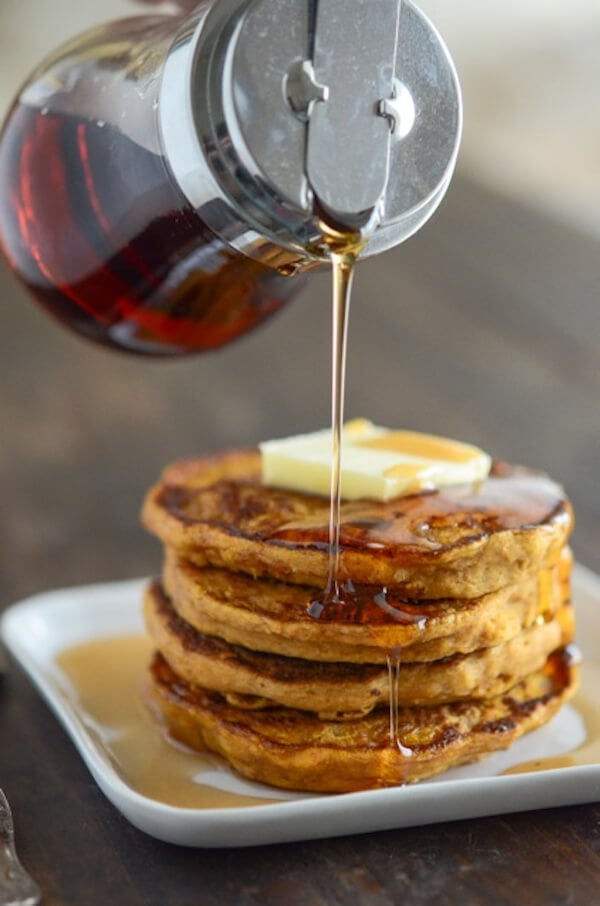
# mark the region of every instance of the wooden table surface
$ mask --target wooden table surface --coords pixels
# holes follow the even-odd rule
[[[316,276],[306,292],[271,324],[221,353],[168,364],[122,358],[77,340],[43,316],[0,266],[2,309],[0,343],[0,609],[21,597],[50,588],[146,575],[159,570],[160,547],[138,527],[138,510],[144,491],[169,459],[325,426],[329,418],[328,349],[328,278]],[[347,414],[369,416],[376,422],[444,433],[478,443],[498,456],[545,469],[566,486],[578,511],[575,550],[581,562],[600,571],[600,245],[460,180],[432,224],[405,247],[360,267],[351,319]],[[230,904],[412,904],[509,906],[598,903],[600,895],[600,806],[593,804],[320,841],[239,850],[187,850],[158,842],[131,827],[103,797],[67,737],[16,664],[0,687],[0,783],[12,803],[21,857],[43,889],[46,904],[141,906]]]

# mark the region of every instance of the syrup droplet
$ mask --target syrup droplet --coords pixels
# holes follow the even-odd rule
[[[393,648],[388,651],[387,656],[388,677],[389,685],[389,701],[390,719],[389,738],[391,746],[396,748],[403,757],[410,757],[413,751],[403,743],[399,735],[399,713],[398,690],[400,675],[402,648]]]

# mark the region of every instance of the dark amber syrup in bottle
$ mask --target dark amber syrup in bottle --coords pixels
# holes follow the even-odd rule
[[[39,302],[50,314],[93,341],[124,351],[155,356],[182,355],[217,348],[253,328],[277,310],[302,285],[302,278],[282,276],[278,271],[233,250],[210,230],[180,192],[163,158],[107,124],[20,105],[10,115],[0,145],[0,242],[11,266]]]

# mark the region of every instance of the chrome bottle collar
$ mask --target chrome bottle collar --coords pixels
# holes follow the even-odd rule
[[[457,157],[462,121],[460,91],[454,66],[439,35],[423,14],[408,0],[219,0],[210,7],[201,7],[175,40],[166,60],[158,106],[164,154],[182,191],[204,220],[217,234],[243,253],[280,267],[316,266],[326,258],[319,225],[322,214],[345,227],[362,230],[367,238],[362,257],[396,246],[419,229],[440,204],[450,181]]]

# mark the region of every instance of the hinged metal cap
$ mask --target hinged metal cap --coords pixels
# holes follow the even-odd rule
[[[307,126],[306,173],[309,185],[320,203],[339,222],[347,226],[360,226],[360,220],[371,221],[375,212],[379,216],[388,181],[390,161],[391,132],[388,120],[379,114],[382,100],[392,98],[398,37],[399,0],[326,0],[317,4],[312,57],[315,79],[327,93],[326,98],[314,105]]]
[[[323,213],[341,226],[361,230],[368,239],[363,255],[396,245],[417,230],[438,205],[448,185],[455,162],[461,128],[460,88],[448,52],[432,25],[409,0],[219,0],[209,12],[198,45],[192,74],[195,124],[209,165],[236,210],[264,235],[289,248],[321,254],[315,246]]]

